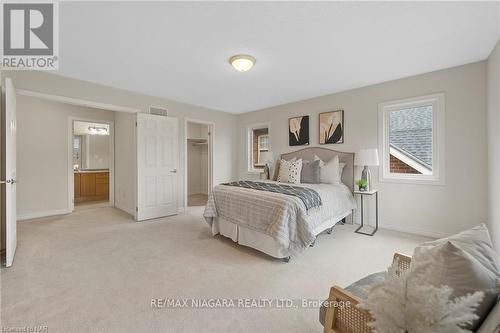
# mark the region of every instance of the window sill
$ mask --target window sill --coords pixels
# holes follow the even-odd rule
[[[378,179],[382,183],[398,183],[403,184],[420,185],[443,186],[447,185],[446,184],[444,179],[439,179],[425,178],[421,179],[408,177],[401,177],[396,176],[392,177],[382,177]]]

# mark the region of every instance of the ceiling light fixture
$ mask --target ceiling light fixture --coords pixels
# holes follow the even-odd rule
[[[108,130],[106,127],[90,126],[88,128],[90,134],[93,135],[108,135]]]
[[[245,72],[251,69],[256,62],[255,58],[249,55],[234,55],[229,59],[229,63],[238,71],[243,72]]]

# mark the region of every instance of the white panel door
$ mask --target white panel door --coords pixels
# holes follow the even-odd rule
[[[5,175],[6,179],[2,182],[6,188],[5,194],[6,208],[6,225],[5,229],[6,251],[6,266],[9,267],[12,265],[17,245],[17,227],[16,204],[16,130],[17,126],[16,121],[16,92],[11,79],[6,78],[5,85],[5,121],[4,125],[6,162],[5,167]]]
[[[137,115],[137,152],[138,174],[137,219],[138,221],[162,217],[177,214],[178,210],[177,204],[178,158],[178,118],[139,113]]]

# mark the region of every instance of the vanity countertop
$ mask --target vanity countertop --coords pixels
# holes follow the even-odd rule
[[[109,174],[109,169],[84,169],[82,170],[74,170],[74,173],[99,173],[108,172]]]

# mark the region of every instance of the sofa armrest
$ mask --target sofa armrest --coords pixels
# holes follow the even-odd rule
[[[393,264],[397,259],[400,272],[403,272],[409,269],[410,267],[411,261],[411,257],[400,253],[395,253],[393,259]]]
[[[372,333],[373,331],[367,324],[373,320],[368,311],[358,308],[359,300],[354,296],[345,290],[337,286],[331,288],[325,315],[324,333]]]

